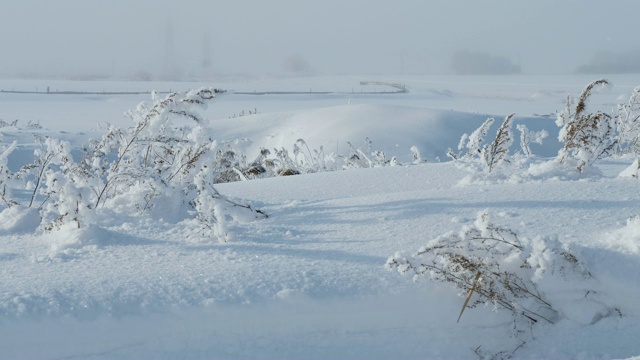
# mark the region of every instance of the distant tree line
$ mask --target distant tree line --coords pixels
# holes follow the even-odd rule
[[[453,54],[451,61],[451,69],[458,75],[500,75],[521,73],[521,69],[519,65],[515,64],[510,60],[504,57],[492,55],[486,52],[474,52],[463,50]]]
[[[617,53],[602,50],[595,53],[592,57],[589,63],[579,66],[576,70],[577,73],[586,74],[605,74],[628,73],[640,73],[640,49],[633,50]]]

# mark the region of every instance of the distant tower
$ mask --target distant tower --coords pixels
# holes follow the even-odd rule
[[[207,73],[211,69],[212,63],[212,52],[210,34],[205,32],[203,40],[203,54],[202,67],[204,72]]]
[[[162,76],[169,80],[177,80],[179,73],[177,66],[175,55],[175,51],[174,38],[173,28],[171,22],[168,22],[165,31],[165,37],[164,52],[162,68]]]

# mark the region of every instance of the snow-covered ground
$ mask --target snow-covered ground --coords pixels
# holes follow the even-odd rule
[[[557,172],[525,176],[525,170],[507,166],[502,177],[475,177],[449,160],[445,151],[457,148],[462,133],[470,133],[492,115],[499,124],[508,113],[516,112],[515,123],[550,133],[541,145],[531,145],[535,163],[544,163],[561,149],[554,117],[544,116],[563,109],[566,95],[577,95],[593,78],[564,76],[462,77],[341,77],[270,79],[203,84],[0,80],[0,89],[8,90],[125,91],[182,91],[206,85],[240,92],[265,91],[325,91],[331,94],[243,95],[231,91],[218,97],[206,112],[208,127],[218,142],[232,142],[250,158],[256,157],[260,148],[290,148],[301,138],[312,149],[347,154],[349,142],[357,148],[368,136],[373,150],[383,150],[404,165],[261,179],[216,185],[219,192],[231,198],[246,201],[270,216],[252,221],[228,220],[229,241],[188,239],[186,224],[158,211],[135,218],[104,212],[88,227],[47,232],[37,231],[38,213],[0,207],[0,359],[200,358],[205,359],[392,359],[473,358],[503,351],[517,358],[629,358],[640,355],[640,219],[640,184],[637,179],[617,176],[634,161],[631,157],[609,158],[596,163],[597,171],[571,176]],[[509,311],[480,306],[467,309],[456,324],[466,294],[447,283],[411,279],[384,265],[397,252],[412,254],[438,236],[472,226],[480,212],[487,212],[496,225],[514,230],[523,241],[556,241],[573,253],[590,276],[586,279],[565,278],[541,284],[542,296],[551,302],[557,314],[554,324],[536,324],[526,328],[526,334],[514,334],[514,320]],[[16,126],[1,127],[3,145],[18,142],[7,164],[15,171],[28,160],[35,148],[33,134],[67,139],[76,148],[106,133],[106,122],[119,126],[131,126],[122,113],[149,99],[149,95],[69,95],[0,93],[0,119],[8,123],[18,119]],[[607,111],[626,101],[640,77],[611,77],[612,86],[591,98],[592,109]],[[384,85],[362,86],[359,81],[403,83],[412,90],[405,94],[365,94],[369,91],[393,91]],[[411,146],[416,146],[427,163],[411,164]],[[497,124],[488,132],[493,138]]]

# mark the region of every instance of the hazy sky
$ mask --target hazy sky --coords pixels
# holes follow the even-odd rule
[[[296,67],[324,74],[341,73],[448,73],[451,54],[459,50],[484,51],[510,59],[521,66],[524,72],[568,72],[585,62],[598,50],[620,52],[640,48],[636,27],[640,17],[640,0],[288,0],[1,0],[0,8],[0,75],[24,74],[101,75],[123,77],[139,72],[155,74],[176,73],[184,75],[245,73],[259,75],[283,73]],[[210,61],[210,67],[204,67],[205,61]]]

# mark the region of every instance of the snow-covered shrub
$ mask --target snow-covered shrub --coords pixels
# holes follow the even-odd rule
[[[45,148],[43,154],[44,158],[48,160],[49,164],[42,174],[42,186],[38,190],[44,199],[40,207],[40,211],[42,219],[41,227],[47,231],[58,229],[66,224],[73,224],[75,228],[80,228],[86,218],[90,216],[90,209],[94,208],[96,194],[90,190],[91,177],[86,177],[80,166],[75,162],[71,153],[71,147],[68,142],[46,137],[44,142]]]
[[[485,144],[484,142],[490,127],[494,122],[494,118],[489,118],[477,129],[469,135],[463,134],[458,146],[458,151],[467,149],[466,153],[455,154],[452,150],[448,150],[448,155],[459,165],[474,172],[481,171],[490,173],[503,162],[509,162],[508,155],[509,148],[513,142],[513,137],[511,129],[511,123],[515,114],[511,114],[507,116],[498,130],[495,138],[491,143]]]
[[[284,148],[274,149],[272,158],[272,152],[265,148],[261,148],[259,154],[254,161],[238,169],[238,173],[243,180],[252,179],[273,177],[282,176],[289,176],[312,172],[312,170],[304,166],[304,164],[295,158],[290,157],[288,150]],[[294,145],[294,153],[298,150]]]
[[[32,163],[24,166],[16,173],[11,175],[13,186],[30,191],[30,196],[25,200],[20,202],[13,198],[8,200],[11,204],[21,206],[25,212],[29,208],[38,210],[41,218],[40,229],[49,230],[57,229],[66,224],[73,223],[75,227],[79,228],[86,218],[90,217],[91,209],[95,208],[96,194],[92,186],[96,185],[92,180],[94,176],[94,172],[89,172],[79,163],[74,160],[71,146],[68,142],[49,137],[43,138],[35,137],[35,141],[38,147],[34,152],[34,159]]]
[[[484,164],[489,173],[498,165],[504,161],[508,162],[508,154],[509,148],[513,142],[513,136],[511,130],[511,122],[515,114],[511,114],[507,116],[497,132],[496,137],[492,143],[483,147],[482,152]]]
[[[172,93],[161,99],[154,93],[152,106],[142,104],[127,113],[134,125],[128,129],[121,129],[111,126],[100,140],[92,140],[74,157],[70,143],[52,138],[36,139],[39,145],[34,154],[34,161],[13,175],[6,168],[6,157],[15,146],[7,148],[0,158],[0,187],[3,198],[8,199],[4,178],[22,181],[21,186],[32,191],[24,206],[38,208],[42,219],[40,229],[50,231],[65,228],[82,228],[99,220],[101,211],[109,211],[133,217],[148,213],[155,217],[177,222],[195,219],[194,235],[227,238],[227,233],[224,227],[225,217],[239,209],[248,213],[248,217],[265,217],[264,213],[254,210],[251,206],[226,198],[212,186],[216,183],[243,179],[241,170],[247,167],[243,154],[237,153],[229,146],[221,148],[209,136],[204,125],[203,111],[218,91],[211,89],[199,89],[184,94]],[[9,204],[18,204],[13,200],[4,200]]]
[[[229,144],[224,148],[216,150],[216,159],[214,167],[219,175],[214,177],[214,183],[249,180],[253,179],[296,175],[330,171],[334,171],[339,168],[346,169],[354,169],[387,166],[401,166],[395,155],[389,159],[384,151],[376,150],[371,151],[371,142],[368,137],[360,148],[356,148],[349,143],[350,151],[347,156],[333,153],[326,154],[322,146],[318,149],[311,149],[304,139],[298,139],[291,148],[282,147],[271,149],[261,148],[253,161],[247,162],[245,155],[235,149]],[[423,161],[416,146],[411,148],[415,161],[419,162]]]
[[[323,148],[311,150],[307,144],[303,139],[298,139],[293,145],[292,152],[294,156],[290,156],[290,152],[287,148],[273,149],[273,153],[266,148],[261,148],[257,157],[245,167],[241,168],[241,172],[246,179],[262,178],[280,176],[286,176],[331,171],[336,170],[336,163],[335,154],[326,155]]]
[[[520,146],[523,153],[526,157],[531,157],[532,153],[530,147],[531,143],[542,145],[544,139],[550,134],[545,130],[531,132],[524,124],[517,124],[516,127],[520,133]]]
[[[9,207],[16,206],[20,212],[29,213],[30,223],[33,223],[34,215],[38,212],[40,227],[44,229],[51,229],[69,222],[74,222],[79,228],[81,213],[90,206],[91,192],[83,188],[84,183],[81,178],[77,178],[77,167],[71,155],[71,147],[69,143],[48,137],[43,139],[37,136],[34,139],[38,147],[34,151],[34,161],[30,164],[23,166],[17,173],[11,173],[7,166],[7,156],[17,147],[15,142],[6,149],[0,156],[0,195],[5,204]],[[14,188],[27,190],[29,194],[26,199],[20,199],[11,195]]]
[[[427,162],[427,160],[422,158],[421,152],[420,151],[417,146],[413,146],[409,149],[412,153],[412,164],[418,164],[423,162]]]
[[[257,109],[258,108],[254,108],[254,110],[249,110],[247,113],[244,109],[239,112],[238,114],[234,114],[231,116],[229,116],[229,119],[237,118],[239,117],[243,117],[249,115],[249,116],[258,114]]]
[[[619,104],[615,118],[618,136],[617,149],[618,153],[631,153],[640,154],[640,87],[636,87],[633,91],[627,103],[623,104]]]
[[[343,169],[357,168],[361,168],[372,167],[373,163],[367,154],[369,154],[371,150],[371,141],[367,136],[363,145],[356,149],[349,141],[348,143],[350,151],[348,155],[344,159]]]
[[[343,169],[354,169],[363,168],[380,167],[390,165],[398,165],[397,161],[394,156],[392,159],[387,159],[386,154],[382,151],[378,150],[372,151],[371,148],[372,142],[367,136],[362,146],[355,148],[349,141],[348,143],[350,150],[349,155],[342,157],[343,161]]]
[[[298,163],[303,170],[304,173],[310,173],[330,171],[335,169],[335,161],[334,157],[325,155],[324,149],[322,146],[318,149],[311,150],[306,142],[302,139],[298,139],[294,145],[294,151],[293,151],[296,163]]]
[[[490,222],[489,215],[482,211],[472,226],[464,226],[461,231],[448,233],[434,239],[410,256],[399,253],[388,259],[386,267],[395,268],[402,273],[412,273],[416,276],[427,276],[432,280],[452,283],[458,288],[465,291],[473,290],[479,296],[469,307],[490,303],[513,312],[515,317],[521,315],[530,320],[536,322],[541,320],[551,323],[556,321],[555,312],[548,300],[541,296],[532,278],[535,272],[529,262],[530,252],[525,251],[525,244],[514,231],[496,225]],[[546,308],[545,315],[537,312],[540,307]],[[534,306],[528,305],[533,300]]]
[[[294,158],[290,157],[288,149],[282,148],[280,149],[274,149],[276,157],[272,161],[275,166],[272,168],[275,172],[276,176],[287,176],[298,175],[302,173],[299,169],[299,165]]]
[[[494,122],[494,118],[488,118],[483,124],[470,134],[463,134],[458,145],[458,150],[462,152],[466,147],[467,151],[464,155],[460,154],[454,156],[454,159],[470,159],[481,155],[482,149],[482,145],[487,134],[489,129]]]
[[[238,219],[240,211],[246,217],[250,217],[250,220],[267,217],[266,213],[253,208],[251,205],[234,201],[224,196],[217,191],[214,186],[214,178],[219,175],[215,170],[207,166],[203,166],[194,177],[194,186],[191,190],[196,194],[190,197],[189,203],[193,208],[195,216],[195,226],[189,227],[191,232],[191,237],[213,238],[217,238],[223,241],[229,240],[229,236],[226,219],[227,215]]]
[[[5,120],[0,119],[0,128],[9,127],[17,127],[18,119],[15,120],[10,123],[3,121]]]
[[[119,150],[119,157],[113,167],[113,176],[131,177],[124,182],[126,183],[138,176],[146,176],[165,184],[181,184],[184,180],[188,181],[193,170],[199,166],[199,161],[211,148],[211,140],[204,131],[201,125],[204,120],[201,113],[206,107],[208,102],[214,98],[214,92],[210,89],[202,89],[195,91],[191,91],[182,97],[175,93],[169,95],[164,99],[154,98],[154,106],[148,109],[142,105],[129,114],[135,124],[133,129]]]
[[[34,121],[29,120],[26,125],[26,128],[31,129],[41,129],[43,128],[41,124],[40,124],[38,120]]]
[[[89,171],[100,174],[101,182],[94,191],[97,195],[96,206],[104,205],[109,201],[119,196],[125,196],[131,188],[140,187],[147,188],[148,192],[142,198],[134,199],[129,198],[133,206],[139,208],[148,208],[153,206],[153,197],[162,195],[163,191],[180,191],[193,181],[193,172],[203,165],[205,155],[212,149],[212,142],[201,125],[203,120],[201,113],[215,96],[215,89],[199,89],[186,94],[172,93],[161,99],[153,94],[154,104],[149,108],[144,103],[126,114],[135,123],[131,129],[123,130],[111,128],[101,141],[93,144],[92,148],[84,150],[88,157],[82,164]]]
[[[275,165],[272,160],[267,157],[272,153],[266,148],[261,148],[257,157],[250,163],[247,166],[242,172],[244,177],[247,179],[253,179],[268,176],[267,174],[272,173],[272,170]]]
[[[243,172],[243,170],[247,168],[245,155],[233,148],[232,144],[228,144],[221,148],[216,148],[214,158],[210,165],[212,173],[210,180],[213,183],[224,183],[245,180],[247,179]],[[217,142],[214,142],[214,147],[217,147]]]
[[[38,147],[34,151],[34,161],[30,164],[25,165],[15,174],[15,178],[24,182],[25,188],[31,190],[31,195],[27,207],[31,208],[35,203],[44,175],[48,168],[55,154],[50,151],[40,137],[33,137]]]
[[[615,118],[618,136],[617,149],[618,153],[623,154],[630,153],[635,154],[636,158],[632,165],[623,171],[620,175],[624,177],[629,176],[635,178],[640,178],[640,87],[636,87],[630,96],[629,101],[625,104],[619,104]]]
[[[121,204],[126,203],[117,199],[122,197],[132,207],[131,212],[142,212],[153,209],[156,204],[171,204],[178,213],[192,213],[206,231],[195,232],[200,236],[226,237],[226,232],[222,227],[225,215],[218,204],[231,201],[218,193],[212,185],[216,183],[242,180],[241,170],[247,166],[244,155],[235,151],[230,145],[219,148],[206,132],[202,114],[208,103],[214,99],[216,91],[212,89],[199,89],[184,94],[172,93],[161,99],[154,95],[154,103],[150,108],[143,104],[128,114],[135,124],[129,131],[110,131],[101,143],[101,150],[91,152],[95,155],[91,162],[104,170],[102,187],[95,190],[99,196],[97,203],[108,207],[110,201]],[[111,148],[111,138],[116,139],[117,154],[107,167],[102,167],[104,149]],[[233,203],[240,207],[255,212],[250,206]],[[161,211],[168,212],[168,208]]]
[[[433,281],[451,284],[467,297],[459,314],[452,314],[452,320],[458,315],[458,321],[466,308],[473,308],[479,305],[489,306],[497,311],[508,311],[513,321],[511,333],[513,341],[502,349],[494,349],[490,357],[507,358],[517,349],[533,339],[532,327],[537,324],[554,324],[561,320],[566,309],[557,306],[546,290],[564,287],[571,283],[575,285],[576,297],[585,298],[594,291],[589,288],[592,275],[574,253],[552,237],[537,236],[533,238],[520,237],[514,230],[493,224],[486,211],[479,213],[474,225],[465,225],[460,231],[447,233],[435,238],[412,254],[396,253],[387,260],[386,268],[413,275],[415,281],[423,277]]]
[[[582,172],[597,160],[611,155],[615,149],[617,144],[616,128],[614,118],[610,115],[599,111],[594,113],[587,111],[587,102],[594,88],[601,86],[605,86],[609,84],[607,80],[602,79],[590,83],[582,92],[574,108],[572,108],[572,102],[570,98],[567,99],[565,110],[558,114],[556,124],[561,127],[559,134],[559,140],[565,144],[558,154],[558,158],[561,163],[570,157],[578,160],[577,171]]]
[[[284,147],[271,151],[262,147],[254,160],[243,167],[238,167],[238,173],[242,175],[240,180],[306,174],[321,172],[334,171],[341,167],[343,170],[388,166],[401,166],[395,155],[389,159],[384,151],[376,150],[371,151],[371,141],[367,137],[362,146],[356,148],[349,142],[350,151],[347,156],[333,153],[326,154],[322,146],[318,149],[311,149],[304,139],[299,139],[293,144],[292,151]],[[414,155],[414,159],[421,161],[418,149],[414,146],[411,150]]]
[[[8,208],[14,205],[18,205],[16,201],[12,199],[10,192],[10,188],[6,188],[9,182],[13,176],[12,172],[8,169],[8,156],[14,151],[17,146],[17,142],[15,141],[8,146],[0,148],[1,153],[0,154],[0,199]]]

